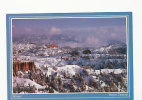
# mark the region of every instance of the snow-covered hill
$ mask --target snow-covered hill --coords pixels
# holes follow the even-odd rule
[[[127,60],[126,45],[124,44],[120,44],[116,43],[118,44],[113,44],[99,48],[100,49],[90,48],[73,48],[67,47],[49,48],[48,49],[47,44],[43,45],[31,44],[14,44],[13,48],[14,52],[13,61],[16,62],[33,62],[36,67],[36,71],[30,70],[28,72],[22,71],[17,72],[17,73],[13,80],[14,92],[16,93],[20,93],[24,90],[24,93],[35,93],[35,90],[30,89],[34,87],[36,89],[36,93],[54,93],[75,92],[127,92]],[[20,74],[18,73],[22,73],[22,75]]]
[[[96,53],[115,53],[122,54],[126,54],[126,44],[121,43],[119,44],[113,44],[99,48],[93,51]],[[113,52],[114,51],[116,52]]]

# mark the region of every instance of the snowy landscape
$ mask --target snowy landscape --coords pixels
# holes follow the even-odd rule
[[[26,70],[28,69],[23,70],[23,68],[18,69],[14,68],[13,84],[13,92],[16,93],[59,93],[82,92],[127,92],[127,64],[126,45],[124,44],[114,44],[103,47],[97,49],[89,48],[65,48],[67,47],[61,48],[59,47],[55,44],[46,44],[42,45],[28,44],[14,44],[13,47],[13,58],[14,62],[22,62],[20,63],[29,62],[34,62],[32,66],[36,66],[31,69]],[[16,67],[16,65],[13,65],[13,67]],[[23,67],[22,64],[21,67]]]
[[[78,93],[117,92],[127,92],[128,88],[127,65],[127,55],[126,32],[126,18],[68,18],[62,19],[12,19],[12,37],[13,45],[12,43],[13,59],[13,93],[23,94],[34,93]]]

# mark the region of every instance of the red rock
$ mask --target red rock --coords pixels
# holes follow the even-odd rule
[[[13,75],[17,75],[17,72],[20,71],[24,72],[29,70],[36,71],[36,68],[34,62],[13,62]]]
[[[50,44],[49,48],[58,48],[58,47],[55,43],[51,43],[53,44]]]

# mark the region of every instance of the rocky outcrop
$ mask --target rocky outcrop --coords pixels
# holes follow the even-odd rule
[[[28,70],[32,71],[36,71],[36,67],[34,63],[35,62],[13,62],[13,75],[16,76],[18,71],[23,71],[21,72],[30,71]]]
[[[51,43],[48,47],[49,48],[58,48],[58,47],[55,43]]]

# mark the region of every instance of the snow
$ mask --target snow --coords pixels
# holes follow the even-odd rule
[[[72,56],[69,52],[75,51],[71,49],[59,48],[54,49],[48,48],[47,49],[45,45],[38,46],[33,44],[20,44],[16,46],[14,46],[14,50],[18,51],[23,49],[22,53],[17,54],[16,57],[17,57],[19,61],[24,61],[22,62],[30,61],[34,62],[37,69],[39,69],[42,73],[44,75],[50,76],[50,74],[53,78],[56,72],[57,76],[61,78],[61,79],[64,83],[68,83],[73,82],[70,80],[74,78],[73,77],[75,74],[76,76],[80,75],[83,80],[84,81],[88,83],[89,83],[91,79],[94,83],[95,82],[99,83],[100,87],[105,87],[109,84],[105,82],[107,80],[103,75],[107,77],[111,76],[112,79],[114,77],[109,73],[113,73],[117,76],[119,76],[119,74],[124,73],[126,74],[127,70],[121,65],[127,63],[127,55],[125,54],[109,54],[108,51],[112,49],[121,48],[125,48],[125,45],[118,45],[120,44],[111,45],[99,48],[100,49],[89,49],[91,50],[91,54],[83,54],[84,49],[86,48],[78,49],[79,55],[75,56]],[[33,85],[37,88],[44,89],[45,87],[46,86],[41,86],[40,83],[38,84],[33,80],[18,77],[14,77],[13,80],[13,86],[16,87],[18,83],[21,86],[30,86],[28,85],[33,86]],[[94,90],[94,88],[87,86],[86,87],[86,91],[90,90]],[[126,85],[127,83],[127,78],[124,77],[124,81]],[[22,75],[23,77],[24,75],[25,74],[19,71]],[[60,92],[54,90],[55,93]],[[78,87],[79,83],[77,82]],[[109,67],[106,66],[109,65]],[[66,73],[66,78],[65,76]],[[102,76],[100,75],[103,74]],[[42,91],[37,91],[40,92]]]
[[[112,73],[110,72],[114,72],[114,74],[119,74],[124,73],[124,70],[122,69],[101,69],[101,72],[107,74]]]
[[[23,86],[30,86],[28,85],[32,86],[36,86],[34,87],[42,89],[46,87],[44,86],[42,86],[33,81],[32,80],[23,78],[13,77],[13,87],[16,87],[17,85],[17,84],[21,86],[25,85]]]
[[[66,66],[58,67],[58,71],[57,72],[61,74],[63,72],[68,72],[66,73],[72,76],[76,74],[77,73],[83,72],[81,71],[84,69],[77,65],[64,65]]]
[[[94,52],[99,53],[108,53],[109,49],[110,50],[121,48],[126,48],[126,44],[119,43],[121,44],[117,43],[119,44],[113,44],[99,48],[94,50]]]

